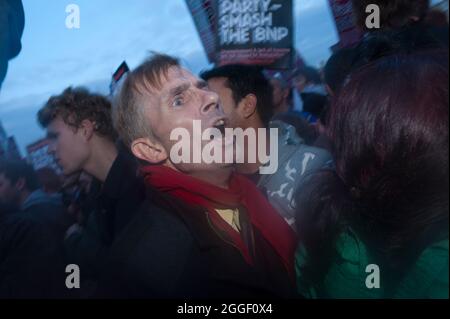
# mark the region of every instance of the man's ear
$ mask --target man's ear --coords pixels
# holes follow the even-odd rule
[[[154,164],[157,164],[166,161],[168,157],[168,155],[164,147],[160,143],[153,141],[149,138],[138,138],[132,142],[131,146],[131,150],[134,155],[141,160]]]
[[[93,122],[87,119],[86,119],[82,121],[79,128],[81,131],[82,136],[88,141],[89,140],[93,137],[95,130],[95,122]]]
[[[253,94],[248,94],[238,103],[239,112],[243,118],[247,119],[252,116],[256,112],[257,108],[257,97]]]

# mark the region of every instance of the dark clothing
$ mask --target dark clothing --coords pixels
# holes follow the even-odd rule
[[[225,233],[214,227],[206,210],[199,207],[191,207],[168,195],[157,193],[149,196],[150,200],[145,202],[136,216],[112,246],[110,258],[103,272],[103,276],[98,293],[98,297],[127,298],[220,298],[226,297],[239,298],[252,298],[273,297],[285,298],[294,296],[294,283],[287,273],[282,261],[256,228],[244,221],[242,235],[253,255],[254,265],[249,265],[240,252],[231,242]]]
[[[107,244],[111,244],[116,235],[120,233],[122,229],[126,226],[133,216],[133,212],[136,212],[145,198],[145,187],[142,179],[138,174],[138,168],[136,159],[131,154],[124,152],[119,152],[118,155],[111,168],[104,183],[98,198],[98,204],[97,212],[101,212],[97,216],[99,222],[102,238]]]
[[[303,103],[303,113],[309,114],[314,119],[313,121],[309,120],[310,123],[315,123],[320,117],[328,102],[328,97],[325,95],[313,92],[305,93],[300,93]]]
[[[30,194],[26,201],[21,205],[21,212],[28,213],[30,218],[34,219],[43,223],[54,233],[59,242],[63,241],[66,230],[74,221],[72,217],[67,212],[62,202],[62,197],[58,194],[49,195],[38,189]]]
[[[0,298],[59,298],[68,297],[70,292],[65,285],[65,269],[62,242],[64,232],[68,225],[64,221],[66,215],[62,203],[50,198],[46,195],[37,191],[30,195],[22,211],[1,216],[0,221]]]
[[[83,272],[82,280],[89,282],[88,286],[94,285],[98,278],[101,267],[110,245],[116,237],[128,223],[132,218],[134,213],[137,212],[141,204],[145,198],[145,190],[142,178],[137,176],[137,164],[134,158],[127,153],[123,152],[119,152],[99,192],[95,194],[88,205],[84,206],[84,209],[91,209],[86,222],[81,232],[74,233],[67,238],[65,242],[66,257],[68,262],[77,264]],[[81,295],[88,297],[91,292],[86,292]]]

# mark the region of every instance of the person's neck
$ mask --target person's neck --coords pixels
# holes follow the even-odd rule
[[[97,142],[95,143],[90,157],[83,169],[89,174],[93,176],[100,181],[103,182],[105,181],[112,166],[118,154],[117,148],[113,142],[102,138],[98,138]]]
[[[266,127],[263,133],[259,132],[258,128],[265,128],[261,121],[254,121],[254,124],[247,127],[248,128],[253,128],[256,132],[256,150],[254,146],[247,145],[248,141],[246,143],[244,150],[244,163],[236,163],[237,172],[245,175],[249,175],[256,174],[261,166],[266,163],[261,163],[258,156],[259,152],[259,140],[263,138],[260,134],[265,134],[266,146],[266,153],[270,148],[270,136]],[[249,149],[255,149],[256,151],[256,162],[254,163],[249,162]]]

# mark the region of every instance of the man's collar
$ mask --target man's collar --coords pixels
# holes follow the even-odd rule
[[[102,188],[101,195],[110,198],[117,198],[121,192],[123,185],[128,183],[130,179],[136,178],[137,164],[131,154],[129,154],[124,151],[119,151],[117,156],[112,165],[110,171],[109,171]]]

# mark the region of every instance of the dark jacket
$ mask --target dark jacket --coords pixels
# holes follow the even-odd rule
[[[47,194],[40,189],[38,189],[30,194],[21,206],[21,212],[29,214],[31,218],[46,224],[46,225],[55,235],[59,242],[63,241],[65,232],[70,225],[75,221],[67,212],[63,204],[61,194],[53,194],[51,195]]]
[[[88,214],[87,221],[81,232],[75,233],[69,236],[65,241],[66,258],[68,263],[73,263],[79,265],[82,272],[83,272],[82,281],[88,280],[91,286],[97,280],[101,266],[106,255],[109,247],[113,240],[122,230],[128,223],[145,199],[145,190],[142,178],[137,176],[137,164],[134,158],[126,152],[119,152],[119,153],[110,170],[105,181],[97,194],[94,194],[92,203],[88,206],[92,209]],[[91,292],[87,292],[82,294],[87,298]]]
[[[61,298],[68,297],[70,293],[65,285],[65,269],[62,244],[64,231],[68,224],[64,223],[65,212],[61,202],[38,190],[32,193],[24,203],[20,212],[11,213],[0,217],[0,298]]]
[[[239,250],[231,244],[226,235],[214,227],[210,221],[206,210],[198,207],[192,208],[172,197],[164,194],[150,194],[133,220],[117,239],[111,248],[109,258],[102,272],[103,276],[97,295],[102,298],[227,298],[285,298],[294,296],[294,284],[275,252],[258,231],[247,222],[244,227],[247,238],[252,238],[254,265],[247,264]]]

